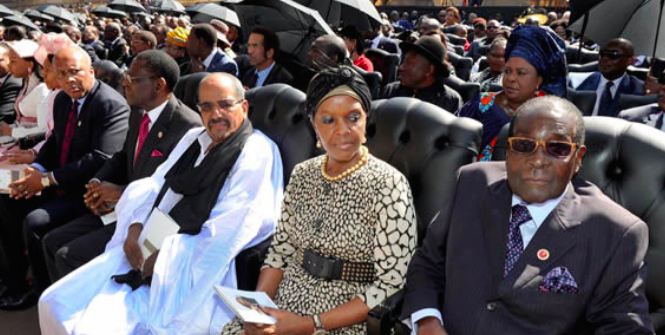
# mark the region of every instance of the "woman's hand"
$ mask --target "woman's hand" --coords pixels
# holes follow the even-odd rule
[[[249,335],[261,334],[288,335],[312,334],[314,330],[314,322],[312,318],[308,316],[302,316],[283,310],[275,309],[262,306],[260,308],[266,313],[274,317],[277,321],[274,325],[268,326],[257,324],[252,324],[246,323],[244,327],[245,333]]]

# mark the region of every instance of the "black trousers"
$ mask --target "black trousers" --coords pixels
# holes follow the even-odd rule
[[[110,240],[115,230],[115,222],[105,226],[102,221],[98,216],[91,214],[86,214],[68,223],[53,230],[43,237],[43,244],[44,256],[49,275],[52,282],[56,281],[103,253],[106,245]]]
[[[42,195],[27,199],[13,200],[7,195],[0,195],[0,238],[5,256],[7,260],[9,273],[6,274],[7,284],[11,290],[19,292],[27,287],[26,276],[28,266],[32,265],[33,275],[35,279],[35,284],[38,291],[44,290],[50,283],[44,260],[41,239],[49,231],[85,213],[89,212],[81,199],[74,199],[63,197],[57,197],[53,191],[45,190]]]

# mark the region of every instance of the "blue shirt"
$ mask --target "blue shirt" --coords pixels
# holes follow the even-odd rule
[[[275,62],[273,61],[271,65],[267,68],[263,70],[259,71],[255,69],[255,72],[258,76],[255,87],[259,87],[263,86],[264,83],[271,71],[274,67],[275,66]]]

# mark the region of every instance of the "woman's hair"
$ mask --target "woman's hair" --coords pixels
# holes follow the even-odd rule
[[[456,20],[457,23],[461,22],[461,16],[459,10],[455,7],[450,6],[452,7],[446,7],[446,13],[451,12],[452,12]]]
[[[37,61],[34,57],[27,57],[22,59],[26,60],[24,61],[32,62],[33,64],[31,71],[33,71],[31,73],[40,81],[38,82],[43,82],[42,71],[43,67]]]
[[[359,73],[349,66],[336,66],[324,69],[312,78],[308,86],[307,93],[307,112],[310,117],[314,116],[317,108],[323,98],[331,91],[341,86],[348,86],[360,99],[361,104],[366,114],[369,114],[371,106],[371,93],[365,81]]]

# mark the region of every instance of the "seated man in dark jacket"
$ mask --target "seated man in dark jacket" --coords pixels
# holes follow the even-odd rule
[[[448,77],[449,73],[445,61],[446,49],[441,41],[433,37],[426,36],[413,43],[404,42],[400,46],[406,56],[402,64],[399,68],[399,81],[387,85],[382,93],[382,98],[403,97],[413,97],[436,105],[449,112],[453,113],[462,106],[462,100],[460,94],[444,84],[442,79]]]

